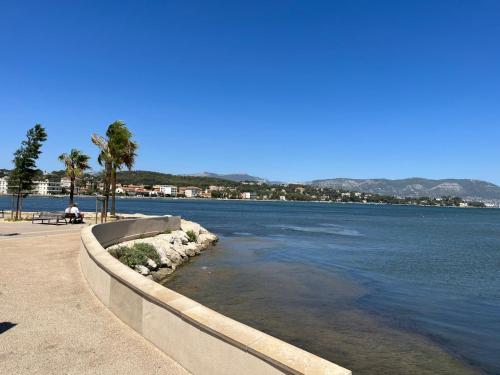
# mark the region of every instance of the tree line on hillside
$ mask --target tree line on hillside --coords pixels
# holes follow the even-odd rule
[[[234,187],[239,185],[238,182],[227,180],[210,177],[187,176],[179,175],[175,175],[157,172],[145,171],[135,170],[137,171],[120,171],[117,175],[117,181],[124,185],[148,185],[146,186],[161,185],[188,186],[196,186],[202,188],[206,188],[213,185],[220,186],[229,186]]]

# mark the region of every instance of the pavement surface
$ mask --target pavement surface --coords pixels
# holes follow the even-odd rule
[[[118,319],[91,293],[81,272],[78,258],[82,225],[50,225],[0,222],[0,374],[189,374],[183,368]],[[13,233],[20,233],[12,236],[4,236]]]

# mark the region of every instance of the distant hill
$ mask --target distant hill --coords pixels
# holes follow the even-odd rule
[[[500,187],[492,183],[484,181],[467,179],[444,179],[436,180],[421,178],[412,178],[395,180],[385,179],[357,179],[335,178],[331,179],[315,180],[308,183],[314,186],[372,193],[404,197],[427,197],[436,198],[444,196],[455,196],[466,199],[485,199],[500,200]]]
[[[201,177],[205,177],[221,179],[233,181],[238,182],[246,181],[253,182],[257,182],[268,183],[269,181],[263,178],[258,177],[249,175],[245,173],[225,174],[220,174],[208,172],[197,173],[189,176]]]
[[[168,184],[179,186],[196,186],[204,188],[213,185],[218,185],[233,186],[237,185],[237,182],[208,176],[197,176],[175,175],[157,172],[136,170],[132,171],[121,171],[117,172],[117,182],[123,184],[132,184],[137,185],[142,184],[146,185],[163,184],[167,185]]]

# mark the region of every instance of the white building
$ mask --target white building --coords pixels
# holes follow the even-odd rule
[[[34,194],[43,195],[60,194],[62,191],[61,187],[61,183],[56,181],[42,180],[44,181],[34,181],[34,185],[33,192]]]
[[[48,185],[49,181],[47,180],[43,180],[45,181],[34,181],[33,186],[33,190],[31,191],[35,194],[42,195],[48,195]]]
[[[3,177],[1,178],[0,179],[0,194],[7,194],[8,192],[8,179],[7,177]]]
[[[68,177],[62,177],[60,181],[60,187],[61,193],[63,189],[64,189],[66,193],[69,193],[69,191],[71,187],[71,179]],[[78,195],[80,192],[80,187],[76,186],[76,182],[75,180],[74,189],[74,194]],[[58,194],[57,191],[56,194]]]
[[[159,187],[160,191],[163,195],[172,197],[176,197],[178,192],[177,187],[172,185],[160,185]]]
[[[61,177],[60,184],[61,188],[69,189],[71,185],[71,179],[68,177],[63,177],[62,179]]]
[[[198,197],[200,194],[202,190],[200,188],[196,187],[187,187],[185,190],[185,196],[188,198]]]
[[[256,199],[257,197],[256,193],[254,192],[243,192],[241,195],[242,199]]]

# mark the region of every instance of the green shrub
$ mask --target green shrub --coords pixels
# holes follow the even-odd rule
[[[110,249],[108,250],[109,254],[110,254],[117,259],[121,259],[120,258],[128,248],[123,246],[121,246],[116,248]]]
[[[116,258],[121,262],[133,269],[137,265],[142,265],[147,266],[147,262],[148,258],[154,260],[159,266],[160,262],[160,257],[153,245],[145,243],[135,243],[132,247],[122,246],[109,250],[109,253]]]
[[[186,233],[187,236],[189,240],[189,242],[197,242],[197,236],[193,230],[188,230]]]
[[[150,244],[146,243],[137,243],[132,246],[134,251],[144,254],[147,258],[154,260],[159,266],[160,262],[160,257],[154,246]]]

